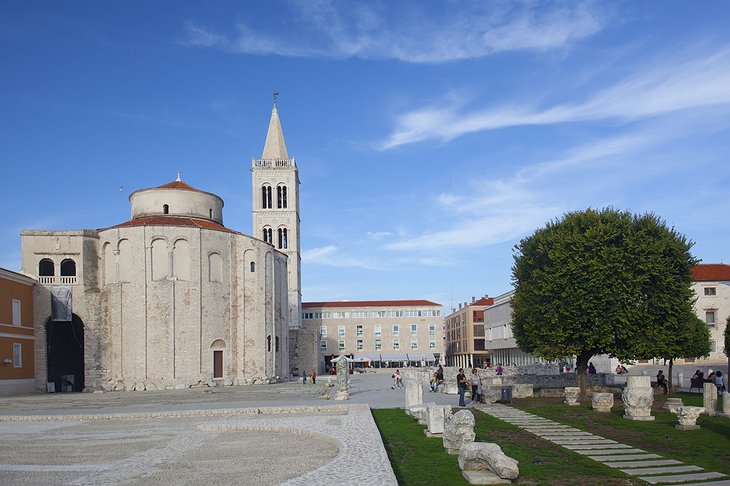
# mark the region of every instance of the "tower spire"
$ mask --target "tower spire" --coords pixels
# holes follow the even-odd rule
[[[269,125],[263,152],[262,159],[270,159],[285,160],[289,159],[288,153],[285,142],[277,108],[277,100],[278,92],[274,92],[273,97],[274,101]]]

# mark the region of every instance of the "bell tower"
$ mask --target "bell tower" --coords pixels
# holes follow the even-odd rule
[[[274,93],[274,101],[262,157],[252,159],[253,235],[269,243],[288,256],[288,297],[290,329],[301,329],[301,267],[300,244],[299,179],[295,158],[289,158],[279,117],[276,98],[279,93]]]

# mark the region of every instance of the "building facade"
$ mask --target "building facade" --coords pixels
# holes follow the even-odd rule
[[[316,332],[307,333],[299,324],[299,244],[298,177],[294,161],[287,156],[275,105],[262,158],[253,161],[254,199],[254,225],[260,225],[253,238],[223,226],[223,200],[216,195],[198,190],[179,179],[158,187],[139,190],[130,195],[131,220],[102,230],[22,231],[22,271],[40,280],[34,291],[35,364],[35,390],[71,391],[164,389],[189,387],[197,384],[218,385],[269,383],[290,375],[291,339],[297,340],[301,360],[316,362],[317,356],[303,355],[316,349]],[[267,184],[272,190],[266,194],[266,209],[262,190]],[[284,207],[267,207],[280,201]],[[264,236],[263,227],[273,230]],[[291,323],[294,309],[296,322]]]
[[[505,366],[515,365],[519,366],[546,362],[543,359],[520,350],[513,335],[512,328],[512,308],[511,303],[515,291],[511,291],[493,298],[493,303],[484,309],[485,346],[489,354],[488,360],[490,365],[495,366],[501,364]]]
[[[451,366],[456,366],[465,368],[474,366],[479,367],[489,366],[489,352],[486,347],[484,329],[484,309],[488,306],[493,304],[493,299],[485,296],[478,299],[472,298],[471,303],[459,303],[458,309],[452,309],[452,313],[444,318],[446,365]]]
[[[442,305],[424,300],[402,300],[394,301],[305,302],[302,306],[303,310],[302,318],[305,326],[319,330],[323,369],[328,369],[333,358],[343,354],[374,367],[394,367],[431,365],[441,360],[444,351]]]
[[[706,323],[710,331],[711,339],[711,352],[709,358],[701,360],[705,362],[722,362],[727,363],[727,357],[724,352],[724,333],[727,326],[727,320],[730,315],[730,265],[722,264],[699,264],[692,268],[693,288],[697,298],[694,307],[698,317]]]
[[[0,396],[31,393],[35,390],[34,371],[35,367],[34,354],[35,334],[33,320],[33,291],[37,281],[21,274],[0,268]]]

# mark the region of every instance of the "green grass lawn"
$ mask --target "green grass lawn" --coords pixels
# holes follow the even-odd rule
[[[665,396],[656,396],[652,414],[657,418],[650,422],[631,421],[622,418],[623,411],[619,401],[610,414],[601,414],[592,411],[589,403],[576,407],[567,407],[561,403],[560,399],[534,399],[515,400],[515,406],[528,412],[548,418],[654,453],[713,471],[730,474],[730,418],[701,416],[698,420],[699,430],[681,431],[674,428],[678,421],[677,416],[659,408],[665,400]],[[671,396],[681,397],[685,405],[702,406],[702,395],[682,393]]]
[[[635,478],[630,478],[616,470],[586,458],[478,411],[473,411],[476,419],[476,441],[498,443],[507,455],[519,461],[520,477],[515,484],[532,485],[568,486],[603,485],[634,485],[647,484]],[[441,438],[427,438],[422,431],[426,428],[410,417],[401,409],[373,409],[372,414],[379,429],[396,476],[400,485],[428,485],[432,484],[455,485],[469,484],[462,477],[456,456],[446,454]]]

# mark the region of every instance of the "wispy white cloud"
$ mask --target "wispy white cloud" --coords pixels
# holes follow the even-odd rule
[[[278,36],[255,30],[243,23],[238,23],[234,34],[223,34],[193,22],[187,23],[180,44],[193,47],[217,48],[231,53],[260,55],[271,54],[289,57],[306,57],[390,59],[416,63],[437,63],[478,58],[503,51],[542,51],[564,47],[600,32],[613,17],[606,7],[590,3],[573,4],[483,1],[461,2],[457,4],[430,2],[344,3],[322,0],[292,2],[292,8],[299,21],[292,24],[294,29],[290,37]]]
[[[394,131],[378,146],[383,149],[429,140],[449,141],[466,134],[508,127],[530,125],[545,125],[570,122],[612,119],[624,122],[644,119],[682,110],[730,104],[730,47],[724,46],[709,53],[704,49],[688,49],[681,53],[674,53],[671,57],[643,67],[620,81],[606,87],[582,102],[557,104],[546,107],[537,107],[519,103],[470,111],[464,109],[465,101],[450,93],[445,101],[440,104],[423,107],[402,114],[396,119]]]

